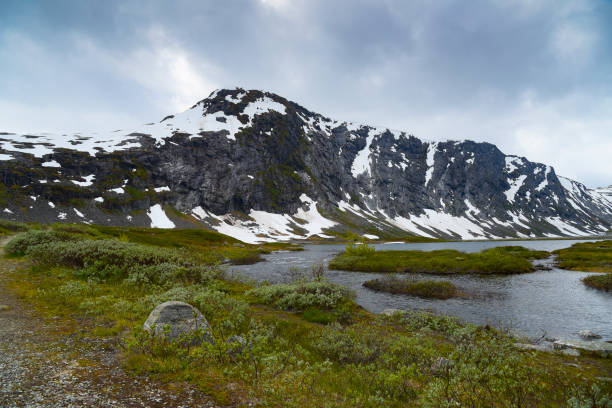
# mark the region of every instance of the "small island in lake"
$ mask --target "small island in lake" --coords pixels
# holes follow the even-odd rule
[[[391,275],[383,278],[369,280],[363,283],[364,287],[374,290],[396,294],[403,294],[425,298],[446,299],[462,296],[463,295],[453,283],[449,281],[427,280],[418,280],[411,277],[399,277],[395,275]]]
[[[443,274],[512,274],[532,272],[536,270],[531,260],[546,258],[550,256],[550,252],[532,250],[518,246],[510,246],[491,248],[478,253],[466,253],[450,249],[430,251],[406,250],[377,251],[372,247],[362,245],[347,245],[346,251],[339,254],[329,262],[329,269],[352,271],[373,272]]]

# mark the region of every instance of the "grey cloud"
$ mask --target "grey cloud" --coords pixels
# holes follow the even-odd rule
[[[404,129],[424,138],[464,137],[498,144],[504,151],[551,163],[561,173],[592,185],[612,183],[612,167],[606,150],[610,142],[612,46],[612,3],[603,0],[555,1],[461,1],[275,0],[276,7],[259,0],[193,1],[83,1],[27,2],[7,0],[0,7],[0,89],[0,106],[8,107],[4,112],[23,112],[19,115],[0,112],[0,128],[55,127],[52,116],[74,117],[74,126],[100,125],[107,116],[109,129],[126,126],[116,121],[146,122],[160,118],[190,97],[190,80],[194,92],[214,86],[238,86],[271,90],[330,116]],[[29,105],[37,114],[37,123],[23,123]],[[559,152],[561,148],[574,152],[570,159]],[[183,60],[183,67],[172,66],[172,59]],[[526,134],[539,142],[525,143]],[[551,145],[549,158],[542,146]]]

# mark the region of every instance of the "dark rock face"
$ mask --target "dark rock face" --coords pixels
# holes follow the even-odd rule
[[[406,133],[330,120],[274,94],[238,89],[217,91],[184,112],[129,133],[117,132],[97,137],[0,134],[0,210],[4,218],[48,222],[56,221],[87,222],[116,225],[155,226],[150,210],[155,203],[178,211],[165,211],[176,227],[211,227],[227,232],[232,228],[240,228],[279,239],[312,235],[315,214],[336,222],[335,230],[375,231],[379,236],[424,235],[451,238],[469,238],[596,234],[609,230],[612,222],[612,204],[601,194],[573,181],[558,177],[551,167],[502,153],[494,145],[469,141],[426,142]],[[257,230],[262,218],[248,217],[262,213],[287,214],[285,233],[274,235],[278,225]]]

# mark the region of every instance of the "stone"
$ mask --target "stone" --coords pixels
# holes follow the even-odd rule
[[[559,340],[553,343],[553,347],[557,350],[572,349],[576,349],[583,352],[594,354],[604,357],[612,356],[612,344],[602,341],[592,341],[570,340]]]
[[[587,340],[595,339],[599,339],[602,337],[601,336],[589,330],[580,330],[578,334],[582,339]]]
[[[143,326],[145,330],[157,336],[165,335],[166,331],[169,330],[167,334],[169,339],[173,341],[177,339],[182,335],[200,332],[198,337],[194,338],[193,344],[199,344],[205,341],[214,343],[209,324],[198,309],[184,302],[176,301],[168,301],[155,307],[148,317]]]
[[[391,309],[384,309],[381,314],[387,316],[392,316],[396,314],[400,314],[403,313],[403,310],[398,309],[394,309],[390,308]]]
[[[0,312],[3,311],[5,311],[9,309],[9,306],[8,305],[0,304]]]
[[[551,352],[554,350],[551,344],[539,344],[517,343],[513,343],[513,347],[523,350],[529,350],[547,352]]]
[[[570,356],[576,356],[576,357],[580,356],[580,351],[576,349],[571,348],[567,348],[565,349],[561,349],[560,352],[565,355]]]

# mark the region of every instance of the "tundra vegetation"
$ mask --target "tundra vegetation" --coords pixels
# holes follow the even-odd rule
[[[600,275],[592,275],[582,279],[584,284],[595,289],[606,291],[612,291],[612,240],[603,240],[605,241],[586,242],[573,244],[571,247],[553,251],[553,254],[557,255],[557,262],[560,268],[588,272],[607,272],[606,274]]]
[[[446,274],[511,274],[532,272],[536,270],[530,260],[547,258],[551,254],[546,251],[537,251],[518,246],[506,246],[488,249],[478,253],[466,253],[450,249],[430,251],[406,250],[397,250],[377,251],[372,247],[363,242],[358,245],[353,241],[348,243],[344,252],[339,254],[330,261],[329,265],[330,269],[367,272]]]
[[[553,251],[553,254],[557,255],[557,261],[560,268],[572,270],[591,272],[612,272],[612,240],[603,240],[605,241],[586,242],[573,244],[571,247]]]
[[[426,298],[447,299],[463,295],[452,282],[441,280],[418,280],[411,277],[399,277],[396,275],[391,275],[383,278],[369,280],[363,283],[364,287],[377,291],[382,291],[397,294],[403,294]]]
[[[396,313],[389,316],[371,314],[356,305],[349,290],[328,281],[320,269],[283,284],[248,284],[226,273],[218,263],[248,251],[260,251],[270,247],[236,247],[230,238],[196,232],[147,230],[86,226],[58,225],[19,233],[5,247],[6,257],[24,257],[24,268],[12,271],[11,289],[28,301],[44,316],[78,321],[71,335],[115,340],[125,368],[136,375],[148,375],[167,382],[189,381],[210,395],[221,405],[274,407],[460,407],[609,407],[612,384],[603,377],[610,377],[612,360],[589,356],[578,357],[514,349],[515,339],[504,330],[470,325],[450,317],[421,312]],[[205,342],[196,346],[182,338],[173,342],[142,330],[142,325],[150,311],[160,303],[170,300],[184,301],[198,308],[210,323],[214,343]],[[521,248],[498,254],[528,260]],[[239,335],[244,341],[229,341]],[[370,249],[357,247],[359,254]]]

